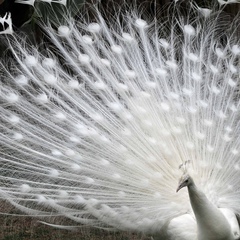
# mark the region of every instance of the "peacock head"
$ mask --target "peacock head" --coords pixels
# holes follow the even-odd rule
[[[178,187],[176,191],[177,192],[182,188],[190,185],[193,184],[193,180],[189,174],[185,173],[184,173],[180,179],[179,182]]]

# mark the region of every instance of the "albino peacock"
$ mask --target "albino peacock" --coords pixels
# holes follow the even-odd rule
[[[240,211],[240,60],[239,19],[229,22],[229,18],[215,6],[211,8],[199,6],[190,1],[185,2],[184,9],[180,0],[170,6],[168,21],[147,20],[134,9],[117,13],[108,22],[97,6],[95,10],[95,20],[80,15],[78,21],[66,17],[66,23],[58,27],[57,31],[48,23],[44,28],[52,44],[45,51],[26,44],[16,35],[4,35],[15,59],[1,62],[0,103],[0,198],[8,201],[24,213],[34,216],[51,225],[69,229],[86,225],[108,229],[118,229],[126,231],[139,231],[155,235],[154,239],[167,240],[231,240],[240,238],[238,218]],[[0,20],[4,28],[2,33],[11,33],[11,18],[7,15]],[[62,220],[55,223],[56,217]],[[222,5],[228,2],[218,1]],[[179,193],[175,192],[185,186]]]

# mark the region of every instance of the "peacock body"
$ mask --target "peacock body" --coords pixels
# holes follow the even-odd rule
[[[6,37],[15,60],[1,62],[2,72],[0,86],[0,165],[0,198],[8,201],[24,213],[37,217],[48,223],[57,227],[73,228],[84,225],[108,229],[118,229],[126,231],[139,231],[156,235],[156,239],[201,240],[237,239],[240,235],[236,215],[240,213],[240,111],[239,81],[240,73],[240,48],[238,19],[230,23],[225,21],[225,15],[214,8],[202,8],[191,2],[187,2],[186,15],[179,10],[181,3],[177,2],[170,7],[174,10],[167,21],[147,20],[134,10],[125,11],[114,16],[114,21],[107,21],[97,8],[94,22],[83,16],[78,22],[66,17],[67,21],[56,30],[49,24],[43,26],[52,44],[46,51],[27,45],[16,35]],[[184,177],[188,173],[190,183],[186,183],[187,189],[176,192],[178,181],[183,172],[178,167],[184,163]],[[4,17],[1,22],[10,22],[10,18]]]

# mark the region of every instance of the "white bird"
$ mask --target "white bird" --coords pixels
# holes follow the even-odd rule
[[[190,1],[185,3],[185,9],[181,11],[181,1],[176,1],[170,8],[172,12],[167,21],[148,20],[135,10],[130,9],[117,13],[113,20],[105,21],[107,14],[95,9],[96,18],[92,23],[86,15],[80,16],[77,22],[66,16],[65,21],[57,30],[45,23],[44,28],[52,43],[47,50],[28,45],[18,36],[14,34],[5,37],[14,59],[1,61],[0,104],[0,198],[8,201],[24,213],[37,217],[47,224],[57,227],[69,229],[85,226],[148,233],[160,240],[227,240],[240,239],[238,216],[240,212],[240,98],[239,94],[240,70],[240,41],[238,37],[239,19],[230,22],[221,9],[211,8],[202,8]],[[10,16],[0,19],[2,26],[8,26],[3,32],[12,33]],[[183,172],[178,167],[183,163]],[[181,192],[175,192],[186,186]]]
[[[191,205],[195,218],[189,214],[182,215],[171,220],[164,227],[156,239],[193,239],[202,240],[206,239],[211,240],[216,240],[239,239],[240,235],[239,230],[239,223],[237,218],[235,214],[232,210],[225,208],[220,208],[216,207],[213,203],[209,201],[203,192],[198,189],[193,180],[188,174],[185,174],[181,177],[177,191],[186,186],[188,187],[188,191]]]

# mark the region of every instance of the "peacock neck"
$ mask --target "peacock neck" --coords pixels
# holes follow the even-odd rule
[[[194,213],[196,218],[198,231],[198,240],[232,240],[234,239],[231,232],[230,226],[226,219],[217,207],[209,201],[205,194],[197,188],[194,182],[188,186],[188,191],[191,204]]]
[[[193,210],[197,221],[199,223],[204,224],[206,219],[205,216],[208,215],[209,210],[215,207],[215,206],[212,205],[203,192],[198,189],[194,182],[192,182],[192,184],[188,186],[188,191],[191,204]]]

